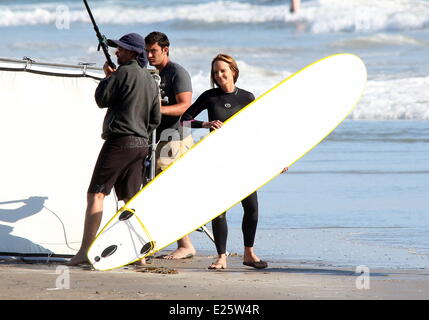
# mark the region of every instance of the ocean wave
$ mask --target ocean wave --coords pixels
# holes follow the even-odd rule
[[[369,80],[364,93],[361,99],[348,118],[352,120],[406,120],[429,121],[429,97],[427,94],[427,88],[429,88],[429,77],[409,77],[411,78]],[[237,86],[252,92],[257,97],[264,93],[293,73],[288,70],[273,71],[259,66],[254,66],[238,59],[239,70],[242,76],[238,79]],[[196,99],[201,93],[209,88],[209,71],[201,71],[194,75],[191,75],[194,88],[194,98]]]
[[[94,16],[98,23],[105,24],[132,24],[139,23],[143,24],[180,21],[195,21],[209,24],[216,23],[260,23],[272,21],[283,21],[285,11],[287,6],[254,5],[246,3],[223,1],[208,2],[210,3],[173,5],[167,7],[159,6],[146,6],[139,4],[129,5],[129,7],[124,4],[119,5],[114,3],[106,4],[96,3],[99,5],[92,9]],[[70,23],[82,22],[89,23],[90,21],[85,8],[70,4],[61,5],[57,4],[43,4],[45,5],[0,6],[0,26],[34,25],[41,24],[55,24],[59,16],[60,18],[66,17]]]
[[[429,76],[424,77],[411,77],[395,79],[383,78],[368,81],[363,96],[348,118],[354,120],[418,120],[429,121],[429,97],[427,93],[427,88],[429,88]],[[293,73],[288,70],[280,70],[276,72],[271,71],[258,66],[253,66],[239,60],[240,71],[244,76],[239,80],[242,87],[253,92],[257,97]]]
[[[354,32],[395,31],[419,29],[425,28],[429,26],[429,2],[414,0],[380,0],[376,1],[368,0],[350,0],[346,1],[338,0],[321,0],[317,2],[321,5],[309,7],[308,10],[302,10],[302,14],[307,21],[312,21],[310,29],[314,33],[343,32]]]
[[[358,49],[380,47],[388,45],[389,46],[400,46],[404,45],[415,46],[424,46],[429,47],[429,41],[422,40],[400,34],[377,33],[369,36],[358,37],[353,39],[346,39],[340,40],[336,42],[331,45],[333,47],[339,47],[354,48]]]
[[[351,119],[374,120],[429,120],[429,97],[427,94],[427,89],[429,86],[429,77],[411,77],[413,78],[381,80],[376,80],[368,81],[366,89],[361,100],[349,117]]]
[[[197,23],[201,28],[205,25],[240,24],[261,24],[274,22],[285,25],[299,23],[302,29],[312,33],[383,31],[393,31],[420,29],[429,27],[429,2],[416,0],[379,0],[375,2],[371,0],[311,0],[302,2],[301,10],[295,14],[289,13],[289,1],[205,1],[200,3],[179,1],[155,6],[153,2],[139,1],[117,1],[95,2],[92,10],[97,21],[102,24],[142,24],[188,22]],[[54,3],[50,2],[35,4],[0,6],[0,27],[27,25],[54,24],[60,19],[67,18],[70,23],[90,23],[89,18],[82,4],[74,2]]]

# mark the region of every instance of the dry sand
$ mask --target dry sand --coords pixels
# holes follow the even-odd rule
[[[363,299],[379,300],[392,299],[429,299],[429,273],[427,269],[413,270],[370,270],[369,279],[369,289],[358,289],[356,284],[363,284],[354,269],[327,267],[293,266],[285,264],[270,263],[269,268],[262,270],[256,270],[242,265],[240,256],[229,257],[228,269],[217,271],[206,270],[213,257],[200,255],[191,259],[172,261],[154,259],[146,267],[139,269],[131,266],[104,272],[91,270],[87,267],[64,268],[61,264],[32,264],[3,260],[0,264],[0,299],[17,300],[101,300],[106,299],[121,300],[259,300],[344,299],[348,300]]]

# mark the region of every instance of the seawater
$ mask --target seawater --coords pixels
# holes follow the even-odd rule
[[[260,217],[255,247],[261,255],[275,261],[311,262],[323,265],[330,264],[345,266],[355,266],[364,265],[372,267],[424,268],[428,267],[429,247],[429,221],[428,216],[429,178],[429,133],[427,121],[383,121],[349,120],[342,123],[331,135],[308,154],[291,166],[288,172],[279,176],[259,190]],[[242,209],[239,203],[228,214],[231,239],[229,246],[230,251],[242,253],[241,221]],[[263,153],[258,161],[263,161]]]
[[[296,261],[349,266],[361,265],[404,268],[413,267],[427,268],[429,264],[428,216],[429,182],[429,94],[429,0],[348,0],[302,0],[301,12],[289,14],[289,0],[247,0],[225,1],[201,0],[154,1],[142,0],[94,0],[89,2],[101,30],[108,38],[118,38],[127,32],[139,32],[144,36],[155,29],[167,33],[171,41],[171,59],[183,65],[191,74],[195,99],[209,87],[210,60],[219,52],[229,53],[237,59],[241,71],[237,85],[259,96],[278,82],[316,60],[335,53],[348,52],[359,55],[367,65],[368,81],[364,96],[352,113],[328,138],[290,168],[289,172],[276,178],[259,191],[260,217],[256,245],[259,256],[278,262]],[[0,57],[19,58],[25,56],[41,61],[68,63],[93,62],[101,68],[105,59],[97,49],[97,41],[82,1],[5,0],[0,3]],[[229,251],[242,253],[241,224],[242,210],[239,204],[228,213],[230,230]],[[214,247],[206,237],[193,232],[192,236],[197,248],[214,252]],[[250,159],[263,164],[264,154],[262,145],[260,159]],[[193,131],[197,138],[206,134],[204,130]],[[240,165],[232,159],[231,165]]]

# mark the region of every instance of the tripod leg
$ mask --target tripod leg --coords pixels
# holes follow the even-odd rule
[[[209,231],[205,225],[200,228],[196,231],[203,232],[211,239],[214,244],[215,242],[214,238],[213,236],[210,231]],[[228,251],[226,251],[226,255],[228,256],[230,255]]]

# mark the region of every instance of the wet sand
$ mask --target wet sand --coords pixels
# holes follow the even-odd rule
[[[130,266],[108,271],[94,271],[87,267],[78,267],[66,268],[60,263],[25,263],[15,260],[0,260],[0,300],[185,300],[317,300],[322,299],[345,300],[425,299],[429,299],[429,271],[425,269],[406,270],[400,269],[380,270],[370,270],[369,277],[365,278],[353,269],[317,266],[270,263],[268,269],[258,270],[241,265],[242,256],[230,256],[228,269],[217,271],[207,270],[207,266],[213,261],[213,256],[199,255],[190,259],[173,261],[154,259],[145,267],[141,268]],[[364,284],[369,285],[368,289],[363,288]]]

